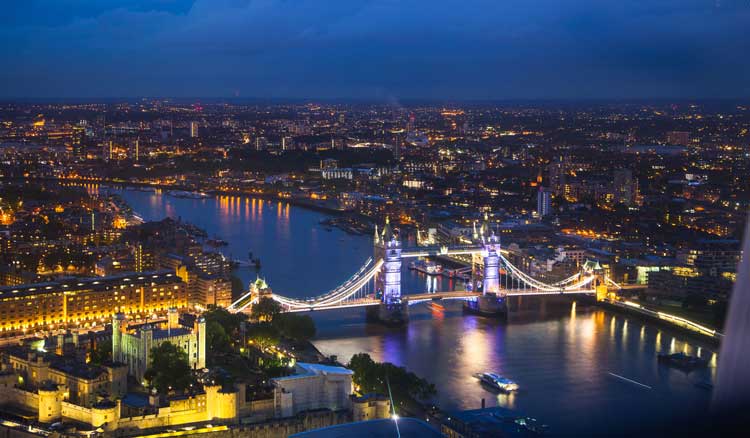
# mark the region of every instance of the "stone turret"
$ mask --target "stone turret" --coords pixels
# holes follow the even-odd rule
[[[237,423],[239,412],[239,391],[235,388],[228,390],[223,389],[218,385],[205,386],[206,398],[206,408],[208,420],[226,423]]]
[[[123,313],[117,313],[113,316],[112,323],[112,360],[116,362],[123,362],[122,351],[122,333],[125,328],[125,317]]]
[[[114,401],[107,399],[105,399],[92,406],[91,411],[91,425],[96,428],[100,427],[104,430],[110,432],[117,430],[120,417],[120,400]]]
[[[38,418],[40,423],[52,423],[61,419],[62,417],[62,402],[63,396],[61,391],[57,384],[49,382],[38,389],[38,398],[39,402],[38,409]]]

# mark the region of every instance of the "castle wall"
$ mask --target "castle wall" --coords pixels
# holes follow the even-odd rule
[[[61,413],[64,418],[69,418],[87,424],[91,423],[92,415],[91,409],[71,403],[63,401],[61,404]]]

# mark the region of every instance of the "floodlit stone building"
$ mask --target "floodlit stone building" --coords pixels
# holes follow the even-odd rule
[[[113,360],[126,364],[130,375],[141,381],[149,365],[152,350],[165,342],[169,342],[183,349],[187,353],[189,366],[196,370],[206,367],[206,327],[205,318],[198,317],[192,327],[181,325],[177,309],[169,309],[167,323],[157,324],[147,324],[130,325],[122,313],[115,314],[112,320],[112,354]]]

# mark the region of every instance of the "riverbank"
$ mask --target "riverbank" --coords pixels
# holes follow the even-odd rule
[[[724,335],[714,329],[677,316],[663,312],[651,310],[641,304],[629,301],[618,301],[606,299],[602,301],[597,301],[598,305],[608,310],[623,314],[634,315],[662,327],[674,329],[696,340],[707,341],[716,346],[720,344]]]
[[[316,201],[292,196],[282,196],[278,193],[269,193],[253,191],[233,190],[202,189],[188,186],[134,182],[114,179],[106,179],[100,178],[94,179],[72,178],[67,178],[63,179],[46,177],[42,178],[14,177],[1,176],[0,180],[19,181],[35,181],[64,183],[87,184],[107,184],[125,188],[132,187],[144,187],[170,191],[200,192],[216,196],[243,196],[260,199],[283,201],[295,206],[332,215],[339,215],[346,214],[346,211],[326,205]]]

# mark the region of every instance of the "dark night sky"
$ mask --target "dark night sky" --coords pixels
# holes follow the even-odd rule
[[[750,97],[750,0],[348,0],[4,0],[0,22],[0,97],[134,97],[138,96],[408,99],[680,98],[719,97]]]

